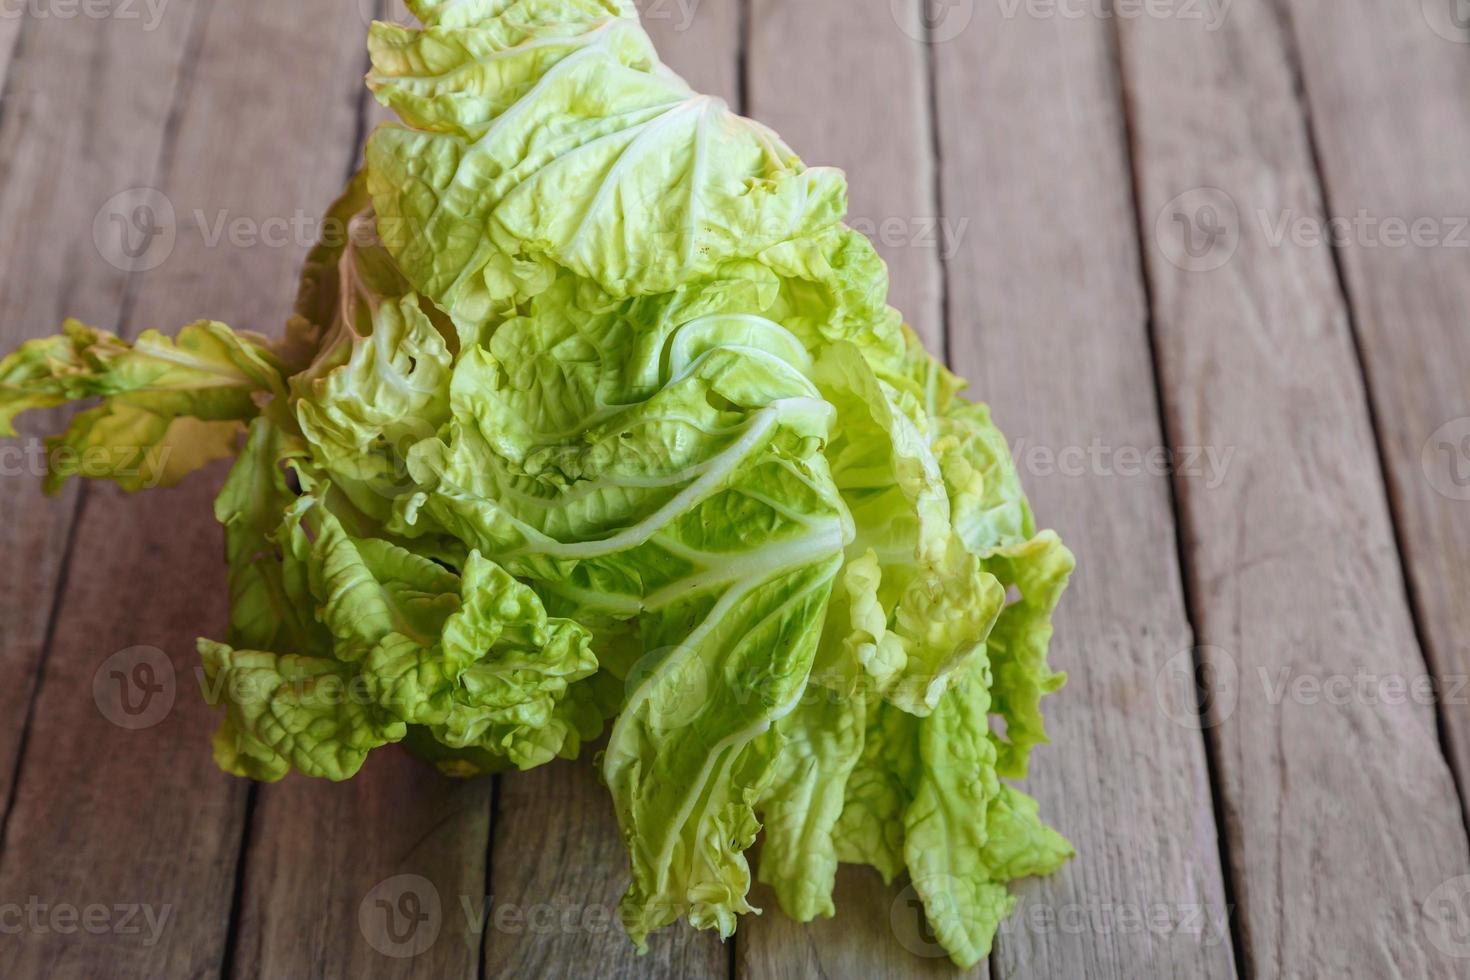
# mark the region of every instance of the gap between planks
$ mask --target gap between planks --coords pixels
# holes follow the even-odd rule
[[[115,943],[106,949],[77,935],[60,945],[46,936],[22,944],[11,965],[44,958],[50,968],[87,972],[104,958],[117,976],[170,972],[206,973],[218,968],[228,912],[229,857],[237,855],[243,790],[209,763],[204,728],[214,721],[184,693],[168,721],[147,733],[108,731],[87,697],[72,700],[65,693],[86,686],[86,643],[142,630],[142,639],[174,646],[221,610],[218,603],[189,590],[218,580],[217,527],[206,528],[208,486],[198,483],[151,498],[124,499],[106,487],[93,492],[92,503],[72,527],[73,543],[88,541],[89,574],[69,578],[60,606],[77,614],[58,616],[53,653],[45,660],[45,682],[37,688],[38,703],[57,701],[35,725],[49,734],[27,745],[26,772],[45,772],[55,788],[44,799],[18,795],[4,871],[7,888],[37,888],[41,894],[69,897],[81,892],[127,898],[188,899],[171,905],[177,914],[167,942],[143,951]],[[309,121],[313,115],[245,75],[264,60],[212,59],[197,79],[190,65],[205,65],[201,53],[215,36],[221,44],[252,38],[265,45],[303,38],[269,30],[308,14],[288,8],[279,15],[247,4],[188,4],[145,46],[146,33],[130,34],[119,24],[97,25],[95,38],[102,54],[84,62],[94,68],[170,75],[102,88],[129,95],[125,133],[151,124],[138,99],[169,81],[174,105],[156,130],[158,142],[131,158],[107,146],[109,171],[83,186],[119,186],[143,178],[185,203],[240,204],[241,215],[269,213],[281,200],[251,198],[246,179],[211,192],[211,182],[230,172],[242,139],[253,145],[276,139],[284,173],[310,184],[322,177],[300,153],[307,139],[335,140],[330,124],[305,135],[273,112],[287,110]],[[130,322],[148,312],[167,328],[197,312],[234,313],[240,325],[260,326],[288,301],[300,256],[289,251],[244,256],[230,279],[213,275],[190,279],[191,251],[182,249],[144,283],[99,290],[87,263],[78,263],[80,288],[58,289],[64,299],[88,305],[111,294]],[[52,29],[50,46],[26,46],[16,70],[43,68],[58,38],[88,38],[82,22]],[[341,71],[325,44],[306,51],[283,51],[289,64],[316,65],[321,73]],[[231,130],[212,141],[199,126],[180,123],[183,114],[230,120]],[[244,115],[212,114],[210,100],[231,106],[250,95],[259,98]],[[144,49],[176,41],[186,53],[179,66]],[[183,140],[198,168],[172,173],[169,161]],[[85,146],[92,121],[79,115],[61,117],[59,128],[81,121]],[[174,665],[177,674],[192,679],[192,654]],[[55,325],[36,323],[30,310],[26,329],[50,334]],[[215,309],[192,308],[210,302],[197,283],[210,282]],[[172,528],[172,534],[150,538],[142,525]],[[28,854],[47,855],[46,868],[26,865]],[[46,804],[67,813],[64,821],[47,820]],[[111,835],[120,835],[131,846],[107,851]],[[59,230],[73,227],[58,213],[50,218]],[[151,171],[141,162],[144,155],[161,161]],[[323,200],[293,202],[319,210]],[[171,805],[188,795],[189,811]]]
[[[76,532],[86,508],[90,487],[78,479],[67,491],[71,499],[62,501],[59,532],[61,557],[51,581],[41,641],[32,664],[22,665],[29,682],[24,691],[24,709],[10,764],[3,812],[0,816],[0,867],[3,867],[10,820],[17,803],[32,728],[70,574],[76,543]],[[152,167],[150,186],[166,181],[171,160],[171,144],[177,140],[177,126],[185,91],[197,60],[204,27],[213,0],[199,0],[183,38],[182,52]],[[0,123],[11,108],[11,87],[27,24],[33,24],[32,19],[23,17],[0,20],[0,68],[5,73],[0,95]],[[129,337],[131,329],[131,309],[140,277],[139,273],[123,273],[119,311],[110,319],[117,334]],[[70,292],[69,283],[59,286],[63,294]]]
[[[1013,445],[1043,525],[1055,524],[1079,555],[1078,572],[1057,616],[1054,659],[1072,674],[1070,685],[1045,705],[1058,748],[1040,753],[1028,788],[1078,846],[1079,857],[1055,877],[1022,885],[1022,899],[1054,913],[1077,906],[1204,911],[1225,935],[1190,934],[1181,928],[1161,937],[1100,928],[1073,932],[1017,927],[1002,936],[993,967],[1000,976],[1231,976],[1234,971],[1208,769],[1193,696],[1182,714],[1161,711],[1153,682],[1194,647],[1185,607],[1169,481],[1160,476],[1120,477],[1091,471],[1074,480],[1028,470],[1029,446],[1058,451],[1096,441],[1116,447],[1165,447],[1153,374],[1118,74],[1106,24],[1096,17],[1052,22],[976,7],[975,20],[937,48],[946,209],[974,220],[965,274],[950,274],[952,347],[957,365],[967,367]]]
[[[1470,805],[1470,725],[1452,692],[1463,685],[1470,662],[1463,639],[1470,631],[1470,534],[1453,513],[1467,505],[1455,486],[1436,486],[1419,464],[1433,432],[1446,422],[1470,418],[1462,367],[1470,361],[1465,321],[1470,318],[1470,296],[1465,261],[1455,262],[1442,247],[1404,259],[1376,254],[1359,242],[1333,242],[1331,253],[1340,289],[1350,311],[1350,327],[1388,497],[1396,545],[1417,641],[1442,687],[1435,701],[1440,741],[1455,778],[1464,816]],[[1277,8],[1290,42],[1291,62],[1306,113],[1314,166],[1328,216],[1343,213],[1333,205],[1339,196],[1364,195],[1372,175],[1385,174],[1373,190],[1423,199],[1395,201],[1391,216],[1464,222],[1470,184],[1459,164],[1470,151],[1470,120],[1460,103],[1438,92],[1463,92],[1470,83],[1470,66],[1463,47],[1440,35],[1434,9],[1426,3],[1420,12],[1392,5],[1340,21],[1328,19],[1311,0],[1278,0]],[[1420,152],[1402,153],[1390,148],[1370,111],[1376,92],[1416,92],[1419,96],[1395,106],[1401,144]],[[1411,51],[1411,57],[1391,60],[1345,56],[1341,52],[1377,48]],[[1431,298],[1420,311],[1406,301],[1411,290]],[[1410,335],[1411,344],[1394,344],[1389,324]],[[1319,40],[1301,30],[1301,23],[1318,23]],[[1333,104],[1361,106],[1362,112],[1331,112]],[[1425,358],[1450,365],[1449,371],[1431,369]],[[1363,66],[1360,72],[1342,72],[1341,62]],[[1433,87],[1447,77],[1462,83]],[[1333,60],[1320,57],[1324,47],[1333,52]],[[1398,349],[1413,351],[1400,363]]]
[[[1351,337],[1347,299],[1333,261],[1293,241],[1267,252],[1248,222],[1265,213],[1319,215],[1322,199],[1281,21],[1261,6],[1238,5],[1218,35],[1159,19],[1118,24],[1152,291],[1160,368],[1171,427],[1187,441],[1242,449],[1234,480],[1214,494],[1176,473],[1201,642],[1218,644],[1209,657],[1230,679],[1230,698],[1213,704],[1210,733],[1221,761],[1230,871],[1241,903],[1242,968],[1251,974],[1410,970],[1427,975],[1454,976],[1454,965],[1421,920],[1420,902],[1446,874],[1463,873],[1467,862],[1463,815],[1437,741],[1432,710],[1355,700],[1346,704],[1262,698],[1255,675],[1308,675],[1370,667],[1384,676],[1418,677],[1424,669],[1404,595],[1362,378]],[[1235,216],[1234,234],[1210,235],[1205,255],[1187,252],[1166,217],[1200,221],[1208,213]],[[1359,883],[1373,879],[1379,898],[1365,898]]]
[[[1127,100],[1121,96],[1126,83],[1123,71],[1120,30],[1115,20],[1109,39],[1110,52],[1118,80],[1120,109],[1128,155],[1131,200],[1135,217],[1138,261],[1147,316],[1147,337],[1158,426],[1170,451],[1177,451],[1182,442],[1166,411],[1167,397],[1159,349],[1158,330],[1154,315],[1155,299],[1148,267],[1147,238],[1142,229],[1144,213],[1133,123]],[[1225,804],[1219,748],[1211,738],[1205,737],[1203,744],[1213,820],[1217,830],[1217,844],[1222,877],[1221,886],[1226,909],[1231,910],[1228,920],[1233,962],[1238,975],[1250,976],[1241,929],[1233,912],[1238,906],[1233,878],[1228,869],[1232,867],[1228,836],[1217,829],[1225,825]],[[1200,635],[1194,597],[1196,589],[1185,534],[1179,482],[1177,475],[1168,482],[1170,507],[1173,520],[1176,558],[1183,595],[1184,612],[1191,634],[1197,641]],[[1206,678],[1214,665],[1206,662],[1197,646],[1190,651],[1190,665],[1197,679]],[[1210,705],[1200,700],[1195,704],[1201,731],[1211,726]]]

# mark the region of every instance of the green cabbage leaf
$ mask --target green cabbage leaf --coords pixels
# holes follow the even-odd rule
[[[422,26],[373,25],[369,87],[397,116],[368,139],[365,167],[327,214],[333,234],[309,254],[294,310],[279,340],[206,322],[130,341],[75,323],[0,360],[0,435],[25,411],[91,401],[48,446],[50,490],[72,475],[113,479],[129,490],[172,483],[220,458],[234,459],[215,505],[228,559],[231,615],[224,641],[200,640],[206,696],[222,713],[213,751],[223,769],[255,779],[353,777],[370,752],[399,741],[454,776],[532,768],[605,738],[598,760],[630,859],[621,919],[635,944],[677,919],[730,936],[758,877],[796,920],[831,915],[838,862],[868,863],[888,879],[908,873],[938,939],[961,966],[983,959],[1011,903],[1010,881],[1055,870],[1072,852],[1015,785],[1046,736],[1040,702],[1065,681],[1046,664],[1054,612],[1074,563],[1056,534],[1038,529],[1000,431],[887,305],[888,273],[868,239],[844,225],[847,185],[840,170],[808,166],[771,130],[696,92],[662,63],[627,0],[409,0]],[[746,857],[761,837],[759,869]]]

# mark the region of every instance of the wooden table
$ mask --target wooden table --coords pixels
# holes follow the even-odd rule
[[[810,160],[848,169],[855,223],[873,234],[892,267],[896,303],[996,410],[1044,522],[1059,529],[1081,561],[1059,619],[1054,659],[1072,681],[1047,707],[1055,745],[1038,753],[1029,787],[1080,853],[1058,876],[1021,884],[1021,905],[980,972],[1000,977],[1470,976],[1470,858],[1459,786],[1470,770],[1470,38],[1461,0],[946,0],[647,0],[644,12],[671,65],[780,130]],[[585,761],[492,781],[453,783],[390,750],[343,786],[295,779],[258,788],[215,771],[207,747],[214,719],[195,689],[194,635],[220,632],[225,619],[221,538],[208,509],[220,471],[137,498],[97,484],[42,499],[30,463],[9,453],[0,526],[0,973],[8,977],[506,976],[671,977],[914,976],[954,972],[926,941],[901,890],[855,869],[841,875],[837,918],[803,929],[772,912],[744,921],[734,943],[674,928],[637,959],[611,916],[626,873],[608,802]],[[378,116],[362,90],[366,0],[28,1],[0,16],[0,348],[53,330],[65,314],[130,334],[206,316],[277,332],[316,218],[355,166],[363,134]],[[111,222],[137,219],[138,187],[173,208],[171,251],[120,255]],[[123,716],[105,707],[112,669],[154,665],[165,709]],[[426,924],[409,942],[374,925],[386,910]]]

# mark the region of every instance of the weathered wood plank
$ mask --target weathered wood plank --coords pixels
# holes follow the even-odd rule
[[[583,759],[557,762],[526,773],[508,775],[501,780],[490,865],[491,895],[485,946],[485,976],[495,978],[546,976],[592,978],[711,978],[727,976],[729,956],[715,933],[694,931],[683,922],[650,936],[648,955],[638,956],[618,920],[617,907],[626,886],[627,851],[618,833],[611,800],[592,766],[590,750]]]
[[[811,977],[861,977],[867,980],[908,980],[927,977],[988,976],[986,964],[965,975],[955,968],[926,929],[919,913],[921,903],[912,888],[896,884],[887,888],[874,868],[840,865],[834,895],[835,917],[803,925],[784,916],[769,888],[757,885],[752,902],[766,911],[759,920],[746,920],[737,936],[737,975],[752,980],[799,980]]]
[[[0,333],[0,349],[7,353],[25,339],[55,332],[66,315],[76,316],[102,327],[116,327],[129,273],[108,262],[94,241],[94,215],[114,191],[152,181],[196,3],[175,4],[154,31],[142,32],[97,19],[69,23],[53,19],[8,18],[0,22],[0,43],[9,66],[0,113]],[[45,452],[39,435],[53,428],[61,414],[21,420],[22,439],[0,447],[4,520],[0,520],[0,579],[8,584],[0,598],[0,668],[12,681],[0,689],[0,802],[9,798],[25,721],[77,502],[76,487],[49,501],[39,492]],[[22,28],[27,32],[25,47],[13,61],[10,54]]]
[[[1470,31],[1456,29],[1451,0],[1419,4],[1355,4],[1345,13],[1339,4],[1289,2],[1320,167],[1333,213],[1350,217],[1362,210],[1377,221],[1391,220],[1428,229],[1422,244],[1397,245],[1382,235],[1350,237],[1339,250],[1377,416],[1378,434],[1429,661],[1449,692],[1470,676],[1470,452],[1470,386],[1465,382],[1470,359],[1470,176],[1470,116],[1463,101],[1470,84]],[[1470,784],[1470,719],[1462,696],[1440,704],[1462,795]]]
[[[938,222],[934,192],[930,121],[920,4],[834,0],[751,0],[746,112],[774,128],[808,163],[843,167],[851,182],[849,223],[871,237],[889,266],[892,283],[891,299],[934,351],[942,351],[940,259],[967,229]]]
[[[1078,571],[1057,617],[1052,661],[1071,675],[1067,688],[1044,705],[1055,747],[1037,752],[1027,789],[1041,800],[1044,815],[1074,842],[1079,856],[1054,877],[1019,885],[1020,905],[997,942],[991,963],[996,977],[1227,977],[1234,971],[1205,752],[1192,697],[1167,700],[1168,714],[1156,707],[1156,676],[1191,650],[1167,480],[1156,462],[1163,443],[1154,388],[1118,84],[1105,20],[1006,17],[998,7],[975,4],[972,21],[939,21],[935,47],[943,199],[950,219],[969,218],[970,230],[948,276],[952,360],[1010,437],[1040,521],[1057,529],[1078,556]],[[962,18],[969,5],[957,5],[948,16]]]
[[[1224,669],[1213,719],[1229,848],[1247,970],[1257,975],[1458,976],[1464,969],[1423,930],[1420,903],[1443,879],[1470,871],[1460,805],[1439,747],[1432,708],[1392,689],[1427,674],[1407,607],[1362,385],[1330,250],[1272,232],[1285,215],[1319,219],[1323,207],[1280,19],[1269,3],[1236,3],[1216,33],[1178,18],[1138,18],[1119,25],[1168,428],[1179,443],[1233,450],[1228,476],[1216,489],[1191,479],[1178,479],[1197,631]]]
[[[654,42],[662,60],[686,79],[697,92],[723,97],[731,106],[738,107],[740,103],[740,57],[741,7],[748,0],[636,0],[643,26]]]
[[[339,785],[296,777],[261,790],[254,816],[232,976],[268,979],[306,974],[322,977],[474,976],[480,960],[492,783],[488,780],[452,781],[405,752],[386,750],[374,753],[357,777]]]
[[[0,897],[23,902],[33,895],[51,908],[106,906],[112,912],[101,930],[59,931],[54,918],[19,935],[0,935],[0,955],[16,975],[207,976],[222,968],[247,785],[214,770],[207,737],[216,720],[202,702],[195,679],[194,635],[222,631],[226,618],[220,538],[208,507],[219,470],[171,491],[130,498],[107,487],[92,488],[77,525],[74,562],[43,675],[0,872]],[[338,187],[352,135],[362,31],[347,31],[344,19],[283,0],[260,3],[178,4],[168,9],[193,31],[184,64],[154,85],[179,77],[175,144],[130,167],[138,172],[83,174],[64,188],[89,203],[83,226],[89,234],[96,206],[117,188],[155,181],[172,205],[176,245],[159,265],[138,276],[134,322],[171,328],[206,314],[249,328],[276,331],[293,294],[293,276],[307,245],[288,234],[280,246],[208,240],[219,216],[267,234],[266,220],[320,213]],[[152,100],[113,74],[145,62],[151,52],[135,40],[100,50],[97,84],[79,86],[78,122],[64,151],[42,159],[52,168],[103,136],[90,155],[112,158],[95,102],[99,92],[118,92],[116,132],[124,135],[140,114],[127,100]],[[155,935],[130,933],[114,908],[136,904],[165,919]],[[119,289],[83,276],[57,294],[120,303]],[[78,61],[58,61],[35,81],[55,96]],[[27,313],[30,330],[50,330],[52,296]],[[144,710],[136,717],[118,713],[120,696]],[[165,687],[150,698],[134,685],[149,680]],[[135,731],[123,730],[107,716],[129,725],[157,721]],[[322,165],[323,146],[332,148],[330,166]],[[98,28],[123,39],[117,24]],[[29,44],[16,70],[29,63]],[[11,181],[6,193],[26,192]]]
[[[224,948],[246,788],[213,768],[208,743],[210,724],[192,675],[192,637],[204,624],[225,621],[224,584],[209,518],[209,494],[205,477],[188,486],[131,499],[109,487],[93,488],[77,529],[77,559],[59,610],[60,620],[45,667],[0,866],[0,902],[38,906],[21,931],[0,933],[0,955],[14,976],[209,976],[218,972]],[[92,928],[81,928],[77,910],[106,909]]]
[[[628,855],[619,835],[610,797],[596,776],[590,747],[579,760],[500,777],[499,806],[494,820],[490,894],[494,897],[485,942],[485,973],[492,978],[556,974],[594,977],[726,977],[729,952],[712,932],[695,932],[682,924],[651,936],[649,956],[638,957],[617,919],[616,909],[628,879]],[[662,58],[700,90],[719,95],[738,106],[738,0],[645,0],[638,8]]]
[[[843,167],[850,183],[850,224],[870,236],[889,265],[892,282],[890,298],[935,352],[943,353],[940,241],[936,209],[927,74],[918,4],[852,3],[845,0],[751,0],[745,112],[776,130],[809,164]],[[891,917],[901,887],[886,888],[877,875],[853,867],[841,874],[834,918],[804,927],[785,918],[768,889],[756,890],[765,915],[743,921],[737,939],[736,973],[745,977],[850,976],[906,976],[936,970],[954,973],[933,943],[921,948],[926,960],[900,942]],[[895,911],[900,928],[919,936],[920,922],[916,909],[902,903]]]
[[[0,92],[4,92],[4,86],[9,76],[9,70],[24,27],[24,19],[19,17],[7,17],[0,21]]]

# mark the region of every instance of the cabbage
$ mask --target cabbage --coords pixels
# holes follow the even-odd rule
[[[808,167],[770,130],[695,92],[661,63],[626,0],[420,0],[409,4],[424,26],[373,25],[369,87],[400,119],[370,136],[365,165],[328,216],[349,233],[312,251],[284,338],[273,341],[210,321],[128,342],[77,323],[0,361],[0,435],[24,410],[100,398],[51,441],[51,489],[73,474],[113,479],[129,490],[172,483],[216,458],[236,458],[215,508],[226,535],[232,614],[226,642],[199,641],[208,691],[224,710],[213,751],[225,770],[268,781],[292,771],[346,780],[375,748],[401,741],[455,775],[526,768],[576,754],[611,723],[600,764],[632,863],[621,919],[634,942],[681,917],[728,937],[750,905],[747,850],[764,829],[760,875],[795,919],[830,915],[837,862],[870,863],[889,879],[907,869],[939,940],[962,966],[982,959],[1011,903],[1009,880],[1055,870],[1072,852],[1014,785],[1044,734],[1039,702],[1064,681],[1046,666],[1052,614],[1074,562],[1055,534],[1037,530],[1000,432],[887,305],[887,271],[868,240],[842,223],[847,196],[841,171]]]

